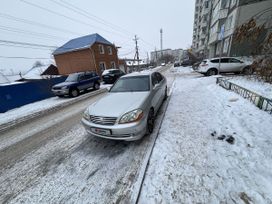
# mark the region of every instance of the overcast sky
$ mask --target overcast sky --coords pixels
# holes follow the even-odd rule
[[[163,48],[169,48],[173,49],[182,48],[184,49],[191,45],[192,41],[193,18],[194,12],[194,0],[139,0],[135,1],[125,0],[101,0],[97,1],[91,0],[46,0],[40,1],[26,0],[1,1],[0,20],[0,70],[19,72],[23,72],[31,68],[35,61],[40,59],[25,59],[3,58],[4,57],[10,57],[45,58],[40,60],[44,63],[50,63],[53,59],[51,54],[54,48],[36,47],[29,48],[25,45],[10,45],[3,41],[12,41],[45,45],[52,46],[60,46],[69,40],[78,37],[94,33],[98,33],[121,48],[119,52],[119,57],[133,57],[135,52],[135,45],[132,39],[136,35],[140,38],[139,42],[140,54],[140,58],[146,58],[148,52],[160,47],[160,35],[159,30],[163,27]],[[69,6],[72,10],[65,7]]]

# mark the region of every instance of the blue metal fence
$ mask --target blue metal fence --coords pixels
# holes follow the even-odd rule
[[[62,82],[67,78],[65,77],[57,77],[59,78],[45,79],[31,81],[27,81],[22,83],[6,85],[4,86],[0,86],[0,113],[2,113],[14,108],[16,108],[30,103],[48,98],[53,96],[53,95],[51,91],[51,87],[55,84]]]

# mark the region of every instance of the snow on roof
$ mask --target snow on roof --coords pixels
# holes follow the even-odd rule
[[[27,79],[40,79],[44,78],[40,75],[48,68],[48,65],[44,65],[46,66],[41,66],[32,68],[28,71],[27,72],[27,73],[22,76],[22,78]]]
[[[111,43],[101,36],[99,34],[95,33],[96,34],[93,34],[77,38],[71,40],[62,46],[56,49],[53,53],[53,55],[56,55],[65,53],[73,51],[80,50],[87,48],[90,48],[95,42],[111,45],[113,44]]]
[[[7,77],[5,77],[1,72],[0,74],[0,84],[10,83],[8,82],[10,82]]]

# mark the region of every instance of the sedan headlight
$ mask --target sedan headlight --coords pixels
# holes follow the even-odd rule
[[[143,115],[143,111],[141,109],[138,109],[134,110],[123,115],[119,121],[119,124],[130,123],[138,121],[141,119],[142,119]]]
[[[65,86],[60,89],[67,89],[69,87]]]
[[[88,112],[88,109],[86,109],[83,114],[83,118],[88,121],[90,120],[90,116]]]

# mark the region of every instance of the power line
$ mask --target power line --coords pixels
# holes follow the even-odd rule
[[[39,47],[52,48],[54,49],[58,47],[56,46],[52,46],[40,44],[28,43],[24,42],[14,41],[0,40],[0,42],[5,43],[15,44],[22,45],[30,46]]]
[[[134,34],[127,30],[126,30],[123,28],[119,26],[105,20],[82,9],[78,7],[77,7],[74,5],[63,0],[60,1],[67,5],[71,7],[76,10],[81,12],[81,14],[96,21],[97,22],[102,23],[100,24],[106,25],[114,29],[117,29],[123,32],[125,32],[129,34],[130,35],[134,35]],[[56,0],[52,0],[50,1],[54,1]]]
[[[67,9],[72,11],[87,18],[92,20],[96,22],[104,25],[109,27],[114,30],[121,33],[125,31],[120,32],[120,29],[115,29],[117,28],[110,25],[111,24],[105,23],[105,22],[94,17],[87,12],[71,4],[66,3],[68,2],[62,1],[62,3],[58,1],[54,0],[49,0],[52,2],[66,8]],[[124,36],[123,34],[122,36]],[[126,35],[125,37],[127,37]]]
[[[30,57],[16,56],[0,56],[0,58],[15,59],[32,59],[30,60],[35,59],[51,59],[51,58],[37,57]]]
[[[27,1],[25,0],[19,0],[22,2],[35,7],[46,11],[54,14],[65,18],[77,23],[79,23],[89,27],[92,27],[97,29],[102,30],[108,33],[113,34],[121,35],[123,38],[124,36],[118,33],[111,32],[105,29],[101,28],[97,26],[92,25],[83,21],[73,18],[72,18],[68,16],[54,11],[44,7],[38,5]],[[126,35],[125,37],[127,37]]]
[[[48,48],[31,47],[29,46],[17,45],[9,44],[1,43],[0,41],[0,46],[15,47],[24,48],[38,50],[52,50]]]
[[[12,27],[4,26],[0,26],[0,29],[6,31],[17,33],[30,35],[38,37],[41,37],[51,39],[64,39],[61,37],[56,36],[43,33],[39,32],[29,31],[21,29],[14,28]]]
[[[14,21],[21,22],[27,24],[36,26],[44,28],[52,29],[53,30],[62,32],[67,33],[69,33],[77,35],[82,35],[79,33],[68,30],[52,26],[48,25],[33,21],[21,18],[15,17],[11,15],[2,13],[0,13],[0,17],[3,18],[8,19]]]

